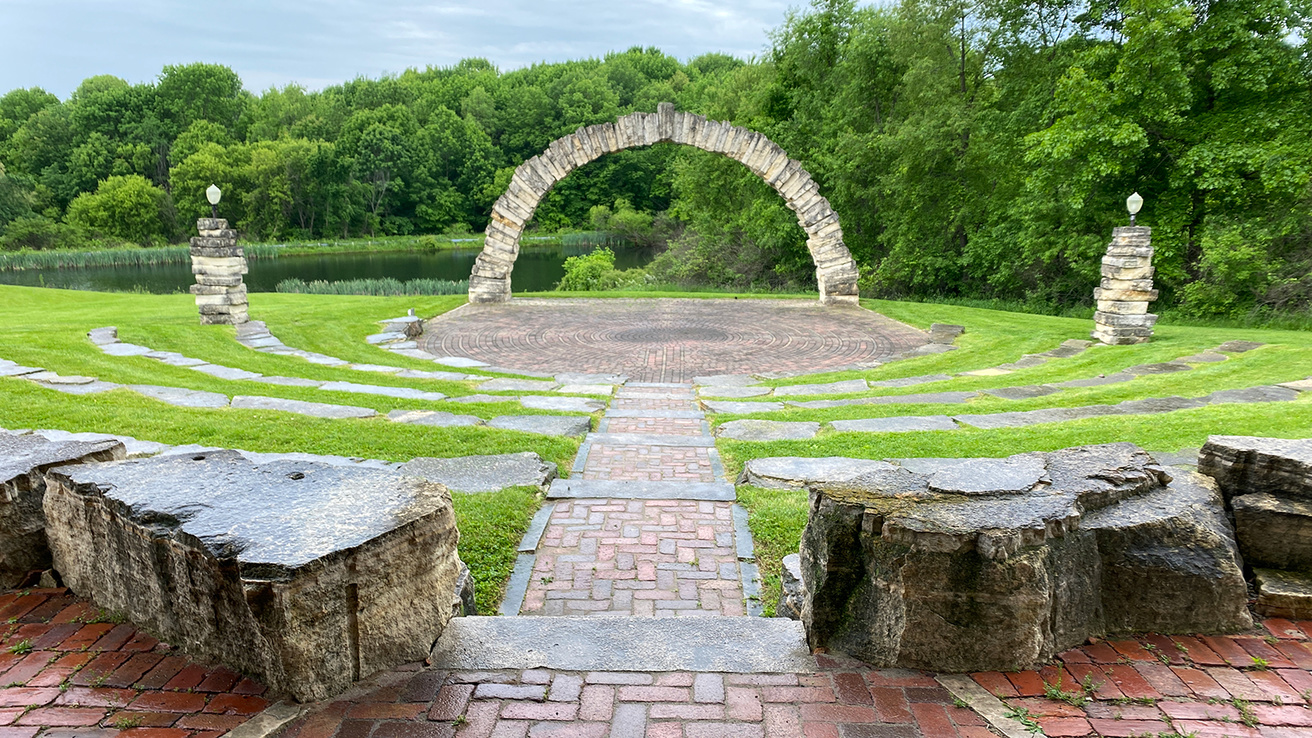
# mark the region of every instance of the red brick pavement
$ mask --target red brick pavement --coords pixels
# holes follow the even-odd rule
[[[664,418],[643,417],[639,418],[606,418],[604,432],[611,433],[657,434],[664,435],[697,436],[703,435],[703,420],[688,418]]]
[[[734,541],[730,502],[584,499],[562,501],[557,504],[539,547],[533,575],[521,611],[521,615],[629,615],[643,616],[744,615],[743,595]]]
[[[1246,738],[1279,738],[1312,737],[1312,623],[1274,619],[1263,622],[1264,632],[1242,636],[1173,636],[1153,635],[1094,642],[1060,655],[1058,662],[1041,670],[1010,673],[989,672],[972,675],[974,680],[1018,711],[1022,710],[1052,738],[1168,734]]]
[[[588,451],[582,478],[597,480],[717,482],[710,459],[710,449],[662,446],[593,444]]]
[[[464,356],[500,366],[532,371],[622,373],[637,381],[686,382],[699,375],[779,371],[819,372],[859,363],[869,364],[927,343],[927,334],[864,309],[821,307],[812,301],[788,300],[672,299],[518,299],[507,303],[471,305],[427,322],[421,346],[436,355]]]
[[[479,738],[579,736],[598,738],[734,738],[738,737],[835,738],[887,737],[892,738],[995,738],[975,712],[954,706],[952,697],[927,674],[903,670],[872,670],[855,661],[821,657],[820,671],[801,674],[720,674],[716,673],[570,672],[544,670],[449,673],[412,668],[380,674],[347,697],[322,703],[286,729],[285,738],[416,736]]]
[[[86,738],[120,735],[124,738],[210,738],[222,735],[268,707],[263,686],[224,667],[197,665],[131,624],[107,619],[103,612],[61,588],[24,590],[0,594],[0,721],[0,738],[32,738],[37,735]]]

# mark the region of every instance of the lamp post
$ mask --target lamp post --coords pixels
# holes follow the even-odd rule
[[[211,205],[212,214],[212,218],[217,218],[217,205],[221,199],[221,190],[216,185],[212,184],[206,189],[206,196],[208,201]]]
[[[1136,191],[1126,199],[1126,206],[1130,216],[1130,222],[1131,226],[1135,226],[1135,219],[1137,214],[1143,206],[1144,200]]]

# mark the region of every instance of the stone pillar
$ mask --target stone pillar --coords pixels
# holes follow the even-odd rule
[[[248,304],[246,288],[242,277],[248,270],[243,248],[236,244],[236,232],[229,229],[226,219],[202,218],[197,221],[199,236],[191,238],[190,249],[192,268],[197,283],[189,289],[195,295],[202,325],[219,324],[242,324],[248,321]]]
[[[1143,343],[1150,339],[1158,316],[1147,312],[1149,303],[1157,298],[1158,292],[1153,287],[1151,228],[1131,226],[1114,228],[1113,238],[1102,261],[1100,286],[1094,293],[1097,309],[1092,337],[1105,344],[1120,345]]]

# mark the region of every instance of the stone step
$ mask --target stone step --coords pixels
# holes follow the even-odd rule
[[[673,419],[704,419],[705,415],[701,410],[657,410],[635,409],[609,409],[603,417],[612,418],[650,418]]]
[[[706,500],[713,501],[732,501],[737,498],[733,484],[723,483],[669,481],[630,481],[558,479],[553,481],[547,494],[548,499],[577,498],[656,499]]]
[[[589,434],[586,439],[594,444],[616,446],[648,446],[671,447],[696,447],[713,448],[715,444],[714,438],[701,436],[686,436],[662,434],[611,433],[598,432]]]
[[[624,386],[629,387],[652,388],[687,389],[691,392],[691,384],[687,383],[672,383],[650,382],[627,382]]]
[[[452,619],[432,651],[432,668],[471,670],[547,668],[570,671],[684,671],[738,673],[790,673],[815,671],[816,663],[809,651],[801,623],[783,618],[731,617],[667,618],[465,617]]]

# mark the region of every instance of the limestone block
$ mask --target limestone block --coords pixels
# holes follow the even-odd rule
[[[660,122],[659,114],[652,113],[650,114],[638,114],[643,117],[644,123],[643,131],[644,139],[644,145],[650,145],[662,141],[659,130]]]
[[[242,247],[238,246],[208,247],[193,245],[189,247],[191,256],[212,257],[244,257],[244,251]]]
[[[1158,291],[1154,289],[1145,291],[1137,290],[1126,290],[1095,288],[1095,300],[1102,301],[1127,302],[1138,302],[1147,303],[1156,300],[1158,296]]]
[[[1040,663],[1094,635],[1122,628],[1155,628],[1162,632],[1230,631],[1251,627],[1237,552],[1217,493],[1201,478],[1176,482],[1146,453],[1130,444],[1106,444],[1001,460],[962,460],[938,470],[875,469],[855,477],[812,483],[810,512],[800,547],[801,571],[806,593],[801,615],[812,647],[845,652],[875,666],[900,666],[945,671],[1014,670]],[[970,495],[934,491],[954,489],[968,482]],[[949,471],[958,482],[934,479]]]
[[[243,290],[239,292],[235,291],[215,294],[196,294],[195,299],[198,307],[221,306],[246,305],[248,301],[246,292]]]
[[[1125,269],[1138,269],[1151,266],[1151,259],[1147,257],[1133,256],[1115,256],[1107,255],[1102,258],[1102,265]]]
[[[1246,605],[1247,588],[1235,539],[1214,483],[1201,475],[1173,470],[1171,474],[1182,474],[1168,485],[1085,516],[1084,527],[1096,533],[1102,566],[1102,604],[1107,632],[1157,632],[1162,633],[1235,632],[1252,627]]]
[[[213,257],[193,256],[191,260],[193,273],[198,273],[212,269],[216,270],[231,269],[240,269],[246,266],[244,257]]]
[[[704,120],[704,117],[685,113],[678,113],[676,116],[676,122],[673,140],[678,143],[685,144],[694,139],[696,134],[697,129]]]
[[[246,286],[240,283],[233,286],[225,286],[202,284],[194,284],[190,286],[189,290],[191,294],[199,296],[227,295],[234,294],[239,294],[245,297],[247,292]]]
[[[552,183],[543,178],[542,174],[531,165],[532,158],[520,164],[512,177],[512,184],[518,182],[526,190],[533,193],[535,197],[540,197],[550,190]]]
[[[243,282],[241,271],[230,275],[200,274],[196,274],[196,281],[198,286],[217,287],[233,287],[241,285]]]
[[[1312,502],[1295,499],[1286,499],[1267,493],[1252,493],[1234,497],[1231,501],[1236,535],[1241,553],[1245,562],[1252,566],[1282,569],[1312,569]]]
[[[800,620],[806,595],[806,589],[802,577],[800,554],[791,554],[782,558],[781,585],[781,593],[779,601],[776,607],[776,617],[784,617],[795,620]]]
[[[1119,328],[1151,328],[1159,316],[1150,313],[1138,314],[1126,314],[1097,311],[1094,318],[1096,324]]]
[[[579,150],[578,154],[582,159],[580,166],[585,163],[589,162],[600,156],[602,152],[594,150],[593,144],[590,137],[583,127],[579,127],[572,135],[573,141]]]
[[[1106,249],[1106,254],[1115,257],[1135,257],[1151,259],[1154,252],[1153,247],[1148,245],[1124,245],[1114,242]]]
[[[189,244],[192,249],[198,248],[221,249],[232,248],[236,247],[235,239],[229,238],[221,238],[199,236],[190,238]]]
[[[1109,278],[1105,277],[1101,279],[1100,287],[1105,290],[1125,290],[1143,292],[1151,292],[1154,288],[1152,279],[1127,279]]]
[[[1127,316],[1147,314],[1149,303],[1141,301],[1116,301],[1112,300],[1098,299],[1096,302],[1096,310],[1101,313]]]
[[[200,315],[225,316],[236,318],[236,316],[242,316],[241,322],[245,322],[245,317],[247,313],[247,306],[244,302],[240,304],[235,303],[231,304],[210,304],[198,305],[197,308]]]
[[[1312,502],[1312,439],[1292,440],[1242,436],[1219,436],[1210,436],[1200,452],[1198,468],[1200,472],[1215,478],[1226,500],[1243,495],[1258,493],[1270,494],[1283,499]]]
[[[1113,244],[1120,245],[1129,245],[1146,246],[1150,244],[1151,234],[1151,228],[1140,226],[1130,226],[1128,227],[1115,227],[1113,230]]]
[[[1253,570],[1258,597],[1254,608],[1259,614],[1267,617],[1300,620],[1312,619],[1312,577],[1304,573],[1258,568]]]
[[[657,110],[657,141],[672,141],[674,137],[675,127],[675,107],[673,103],[666,102],[658,103]]]
[[[1111,333],[1101,330],[1096,330],[1091,333],[1091,338],[1107,345],[1131,345],[1149,342],[1151,335],[1151,330],[1146,331],[1148,335],[1134,336],[1136,335],[1124,335],[1115,333]]]
[[[248,315],[244,307],[239,310],[235,309],[228,313],[223,313],[207,314],[202,311],[200,315],[200,325],[237,325],[249,321]]]
[[[224,230],[228,228],[228,220],[220,218],[201,218],[197,220],[197,230],[202,231]]]
[[[198,235],[201,237],[226,239],[235,241],[238,235],[237,231],[225,228],[212,230],[204,229],[198,229]]]
[[[1132,267],[1123,267],[1104,263],[1101,268],[1101,275],[1108,278],[1124,280],[1148,280],[1152,278],[1155,272],[1155,268],[1150,266]]]
[[[450,494],[442,486],[389,470],[288,461],[254,464],[232,450],[59,469],[47,474],[46,515],[55,565],[72,588],[98,605],[121,613],[194,658],[220,661],[304,702],[338,694],[364,675],[424,658],[452,615],[451,601],[460,568]]]
[[[21,586],[32,572],[51,568],[51,557],[46,535],[46,519],[43,508],[46,487],[44,476],[47,470],[58,466],[124,459],[127,454],[124,445],[117,441],[51,441],[41,436],[0,433],[0,589],[8,590]]]

